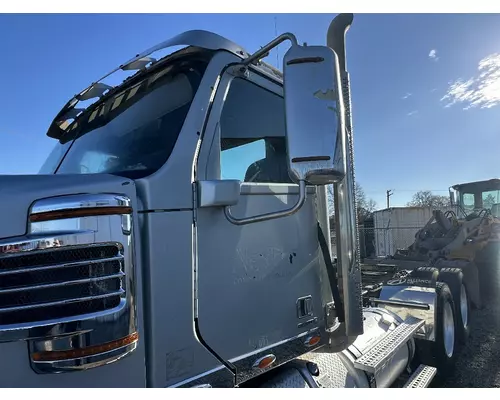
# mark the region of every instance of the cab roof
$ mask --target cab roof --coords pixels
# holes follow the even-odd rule
[[[500,179],[496,178],[491,178],[493,179],[479,181],[469,182],[458,184],[452,186],[453,189],[459,191],[469,191],[467,190],[482,192],[480,191],[500,190]]]

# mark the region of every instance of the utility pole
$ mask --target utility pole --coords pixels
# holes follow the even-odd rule
[[[393,190],[388,190],[386,191],[387,201],[387,208],[390,208],[390,196],[392,196],[393,192]]]

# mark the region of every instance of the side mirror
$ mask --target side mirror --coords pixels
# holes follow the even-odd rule
[[[302,181],[314,185],[326,185],[341,181],[346,173],[345,127],[344,106],[341,87],[338,56],[331,48],[323,46],[308,46],[292,45],[285,55],[283,63],[284,79],[284,97],[285,101],[288,163],[291,178],[298,182]]]
[[[337,55],[331,48],[323,46],[299,46],[293,34],[283,34],[245,60],[243,65],[249,65],[267,54],[267,52],[285,40],[290,40],[293,44],[284,57],[284,94],[286,119],[288,168],[290,175],[299,185],[299,195],[295,204],[288,209],[244,218],[235,218],[231,213],[230,207],[225,207],[226,218],[233,224],[240,225],[259,222],[289,216],[297,212],[306,201],[306,184],[325,185],[340,182],[346,176],[346,138],[343,96],[341,90],[339,61]]]
[[[449,192],[450,204],[452,206],[456,206],[456,204],[455,193],[450,189],[449,188]]]

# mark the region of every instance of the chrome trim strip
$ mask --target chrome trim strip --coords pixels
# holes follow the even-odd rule
[[[95,231],[85,230],[80,231],[75,231],[59,233],[55,233],[44,235],[39,234],[26,236],[21,238],[14,238],[10,240],[4,240],[0,241],[0,259],[2,258],[15,257],[21,253],[28,252],[43,251],[49,249],[59,248],[73,246],[83,246],[87,247],[94,246],[102,246],[107,244],[111,245],[117,243],[94,243],[95,235]]]
[[[284,340],[235,358],[228,360],[233,364],[236,369],[236,384],[238,385],[251,379],[256,377],[269,370],[268,368],[261,370],[254,367],[255,361],[272,353],[276,358],[271,368],[275,368],[297,358],[302,355],[318,349],[326,344],[326,337],[319,328],[315,328],[291,338]],[[308,348],[304,342],[304,337],[318,333],[322,339],[315,345]]]
[[[29,212],[31,216],[41,213],[67,210],[72,209],[78,209],[108,207],[130,207],[130,199],[120,195],[96,194],[87,194],[83,195],[72,195],[53,197],[36,201],[31,207]]]
[[[429,304],[410,301],[385,300],[383,300],[376,298],[372,297],[368,299],[372,303],[376,305],[382,304],[385,305],[401,306],[402,307],[419,309],[424,310],[430,310],[430,306],[428,305]]]
[[[122,296],[126,292],[121,288],[120,290],[113,292],[101,295],[82,297],[50,302],[20,306],[0,308],[0,313],[16,311],[33,309],[47,307],[61,305],[66,305],[85,301],[102,299],[115,296]]]
[[[241,360],[263,352],[267,352],[269,350],[287,343],[292,341],[306,336],[309,335],[314,332],[318,330],[316,329],[310,331],[304,332],[296,336],[283,340],[259,349],[252,352],[247,353],[237,357],[230,359],[229,362],[234,363]]]
[[[77,267],[83,265],[93,265],[103,263],[109,263],[115,261],[123,262],[124,257],[120,255],[115,257],[99,259],[95,259],[83,261],[76,262],[55,264],[46,266],[38,267],[30,267],[29,269],[23,268],[6,271],[0,271],[0,276],[5,275],[9,275],[13,274],[34,272],[53,269],[66,268],[72,268]]]
[[[110,279],[122,278],[126,275],[122,272],[114,274],[102,276],[93,278],[88,278],[76,280],[54,283],[38,285],[17,287],[13,288],[5,289],[0,289],[0,295],[6,293],[10,293],[21,292],[29,290],[37,290],[56,287],[76,285],[85,283],[97,282]],[[0,313],[2,309],[0,306]],[[30,270],[26,272],[31,272]]]
[[[172,388],[176,388],[182,386],[199,379],[224,369],[226,368],[222,365],[220,366],[215,368],[197,375],[190,378],[184,380],[168,387]]]

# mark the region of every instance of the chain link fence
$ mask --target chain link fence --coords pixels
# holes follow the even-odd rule
[[[460,215],[460,211],[455,207],[444,207],[440,208],[422,207],[397,207],[389,209],[382,210],[374,212],[374,217],[358,227],[359,236],[360,258],[383,258],[394,255],[398,249],[407,249],[415,240],[415,236],[429,221],[433,215],[433,211],[438,210],[445,214],[451,211],[456,215]],[[336,245],[335,230],[331,229],[332,254],[336,255]]]

